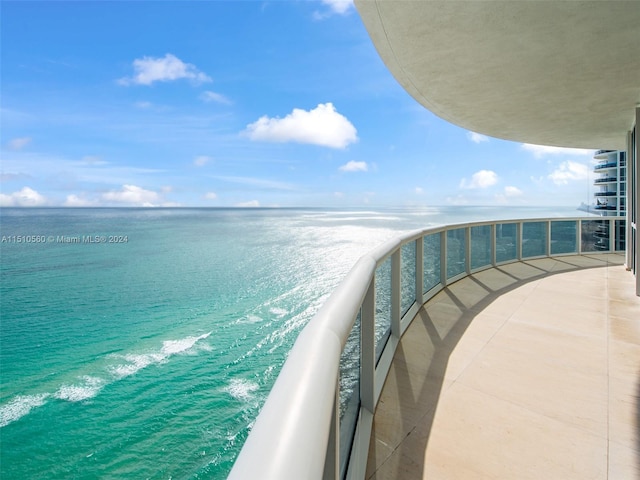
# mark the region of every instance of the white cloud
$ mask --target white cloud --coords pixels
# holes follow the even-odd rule
[[[560,155],[583,156],[587,156],[592,157],[594,152],[593,150],[585,149],[569,148],[528,144],[521,144],[521,148],[533,154],[534,158],[541,158],[548,155]]]
[[[558,168],[548,175],[548,178],[558,185],[564,185],[571,181],[580,180],[584,180],[588,178],[589,170],[588,166],[582,163],[569,160],[560,164]]]
[[[25,186],[19,191],[8,194],[4,194],[0,193],[0,206],[7,207],[13,206],[24,207],[33,207],[46,205],[48,202],[44,196],[29,187]]]
[[[415,187],[415,189],[414,190],[416,194],[420,195],[424,194],[424,190],[420,187]]]
[[[8,144],[9,149],[14,150],[20,150],[29,144],[32,140],[32,138],[28,137],[21,137],[19,138],[15,138],[9,141]]]
[[[488,170],[480,170],[472,175],[470,182],[465,178],[462,179],[460,183],[460,188],[466,189],[487,188],[491,186],[496,184],[498,180],[498,176],[495,172]]]
[[[211,161],[212,159],[211,157],[203,155],[196,157],[193,162],[193,165],[197,167],[201,167],[205,165]]]
[[[260,205],[259,201],[255,200],[251,200],[253,201],[242,202],[235,205],[237,207],[250,208],[254,207],[253,208],[259,207]]]
[[[322,4],[329,8],[329,12],[320,12],[318,11],[314,12],[314,19],[319,20],[323,20],[329,17],[334,14],[345,15],[350,12],[350,11],[353,6],[353,0],[322,0]]]
[[[144,109],[148,109],[152,107],[153,105],[151,102],[147,101],[137,101],[139,102],[135,102],[134,105],[137,108]]]
[[[362,161],[350,161],[347,163],[339,167],[339,170],[345,172],[356,172],[360,171],[364,172],[368,171],[368,166],[366,162]]]
[[[339,198],[344,198],[345,195],[344,192],[337,191],[335,192],[334,193],[334,197]]]
[[[72,194],[67,196],[63,206],[70,207],[85,207],[94,206],[98,204],[95,200],[91,200],[83,197],[80,197],[74,194]]]
[[[318,145],[334,148],[343,148],[358,140],[356,129],[347,118],[337,112],[332,103],[318,104],[315,109],[308,111],[296,108],[284,118],[270,118],[265,115],[255,122],[248,125],[244,133],[248,135],[251,140],[257,141],[280,142],[293,142]]]
[[[514,186],[506,186],[504,189],[504,195],[507,197],[511,197],[520,196],[524,193],[520,189]]]
[[[229,105],[232,103],[228,98],[221,94],[211,91],[205,91],[198,97],[202,100],[206,102],[214,102]]]
[[[210,200],[216,200],[218,197],[216,193],[214,192],[207,192],[204,196],[205,199]]]
[[[132,77],[126,77],[117,81],[122,85],[150,85],[155,82],[163,82],[172,81],[180,79],[188,79],[197,84],[210,82],[211,78],[197,69],[194,65],[182,62],[180,59],[173,55],[168,53],[163,58],[145,57],[133,61],[133,67],[136,74]]]
[[[108,202],[113,202],[123,204],[143,206],[156,206],[161,200],[158,193],[150,190],[146,190],[141,187],[133,185],[123,185],[122,189],[105,193],[102,195],[102,199]]]
[[[348,12],[352,8],[353,4],[353,0],[322,0],[323,4],[328,6],[334,12],[340,14],[344,14]]]
[[[484,135],[469,131],[467,134],[467,136],[472,142],[477,143],[488,142],[490,138]]]

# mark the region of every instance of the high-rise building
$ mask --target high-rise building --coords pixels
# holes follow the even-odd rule
[[[597,175],[593,183],[598,189],[594,194],[595,199],[594,212],[604,216],[624,216],[626,212],[626,152],[614,150],[599,150],[595,152],[594,159],[599,161],[594,167],[594,173]]]

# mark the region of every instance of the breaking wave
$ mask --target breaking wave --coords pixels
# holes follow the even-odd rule
[[[77,377],[78,381],[73,383],[65,382],[53,393],[45,393],[30,395],[16,395],[7,403],[0,406],[0,428],[10,424],[28,414],[35,408],[42,406],[52,397],[61,400],[71,402],[81,402],[93,398],[108,384],[134,374],[144,368],[151,365],[166,361],[173,355],[195,353],[199,350],[208,351],[212,350],[211,346],[206,344],[197,345],[199,341],[208,338],[212,332],[197,336],[191,336],[176,340],[165,340],[159,352],[135,354],[112,354],[107,357],[121,362],[106,367],[107,378],[95,375],[85,375]]]

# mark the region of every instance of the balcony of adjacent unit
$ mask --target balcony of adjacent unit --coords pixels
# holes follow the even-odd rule
[[[596,159],[606,159],[610,154],[615,153],[615,150],[599,150],[595,152],[594,157]]]
[[[594,185],[597,185],[611,183],[615,183],[618,181],[617,177],[607,176],[606,176],[594,180]]]
[[[606,169],[610,169],[617,168],[617,161],[609,161],[609,162],[597,164],[594,168],[594,170],[597,171]]]
[[[595,196],[598,197],[611,197],[618,196],[618,193],[615,191],[605,191],[603,192],[597,192],[593,195]]]

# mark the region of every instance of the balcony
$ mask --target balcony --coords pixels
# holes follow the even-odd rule
[[[610,197],[619,195],[616,193],[618,192],[596,192],[594,195],[594,196],[599,197]]]
[[[529,479],[638,478],[638,397],[640,334],[636,319],[640,316],[640,303],[634,295],[634,277],[621,266],[622,259],[611,254],[529,261],[484,271],[449,286],[425,305],[401,339],[375,413],[365,478],[385,479],[462,478]]]
[[[606,205],[597,205],[593,208],[595,208],[595,210],[616,210],[617,208],[616,206]]]
[[[615,153],[615,150],[597,150],[594,155],[594,158],[605,158],[611,153]]]
[[[605,169],[616,168],[617,166],[617,162],[607,162],[607,163],[596,165],[594,168],[594,170],[600,170]]]
[[[613,183],[617,182],[617,177],[607,177],[603,178],[595,179],[594,184],[607,183]]]
[[[228,478],[333,479],[453,477],[471,478],[631,478],[638,462],[636,418],[640,359],[639,300],[634,291],[635,279],[622,265],[624,218],[612,217],[606,220],[583,218],[520,220],[453,225],[408,233],[363,256],[299,336]]]

